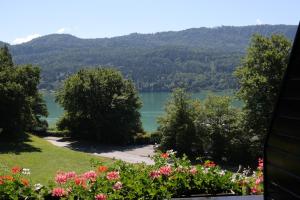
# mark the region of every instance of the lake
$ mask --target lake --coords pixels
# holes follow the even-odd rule
[[[141,118],[143,126],[146,131],[155,131],[158,126],[156,122],[157,117],[164,114],[164,106],[171,94],[172,93],[166,92],[151,92],[143,93],[139,93],[139,94],[143,103],[143,107],[141,109]],[[49,114],[47,120],[50,126],[54,126],[56,122],[63,112],[63,109],[55,102],[55,98],[53,93],[44,93],[44,96],[48,110]],[[234,93],[231,91],[222,91],[218,92],[206,91],[196,93],[192,93],[192,97],[202,100],[209,94],[220,95],[226,95],[230,96]],[[233,106],[239,107],[243,104],[236,100],[233,102]]]

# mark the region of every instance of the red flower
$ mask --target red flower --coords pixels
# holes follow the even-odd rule
[[[12,176],[8,175],[7,176],[3,176],[3,180],[13,181],[14,179]]]
[[[67,194],[65,190],[62,188],[53,188],[52,192],[52,196],[59,197],[65,196]]]
[[[209,167],[207,168],[213,167],[217,166],[216,165],[213,161],[205,161],[204,166],[205,167]]]
[[[162,175],[169,176],[171,174],[172,170],[171,166],[164,166],[159,169],[159,170]]]
[[[96,200],[106,200],[107,198],[108,197],[104,194],[97,194],[95,197]]]
[[[167,159],[169,156],[169,154],[167,153],[162,153],[161,156],[162,158]]]
[[[79,186],[82,186],[84,188],[88,187],[86,185],[86,179],[82,177],[76,177],[74,180],[75,184]]]
[[[99,173],[102,173],[107,171],[108,169],[108,167],[104,166],[99,166],[97,170]]]
[[[14,166],[11,170],[13,174],[16,174],[21,172],[21,167],[17,166]]]
[[[115,171],[111,171],[113,172],[108,172],[106,178],[109,180],[116,180],[120,178],[119,172]]]
[[[21,182],[24,186],[29,186],[29,181],[27,179],[23,178],[22,177]]]

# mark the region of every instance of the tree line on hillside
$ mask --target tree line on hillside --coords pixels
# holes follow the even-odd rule
[[[286,68],[291,45],[288,39],[280,35],[274,35],[270,37],[266,37],[259,35],[254,35],[241,65],[235,73],[240,86],[237,97],[244,101],[244,109],[236,109],[231,106],[231,99],[227,97],[210,96],[203,102],[192,100],[185,89],[176,89],[165,108],[165,114],[159,118],[159,126],[157,131],[154,135],[160,139],[160,148],[164,150],[175,149],[180,155],[185,154],[192,158],[200,157],[207,158],[226,163],[253,163],[262,153],[263,140],[267,131],[275,101],[279,91],[279,86],[284,72]],[[95,69],[83,69],[68,77],[58,91],[56,97],[57,102],[61,104],[65,111],[64,115],[57,124],[59,129],[69,131],[72,136],[78,139],[91,139],[101,143],[128,144],[132,143],[133,139],[140,134],[145,135],[141,125],[139,109],[141,108],[141,103],[133,82],[124,78],[116,69],[99,68]],[[19,133],[34,130],[43,123],[41,117],[48,115],[45,105],[37,89],[39,81],[39,69],[30,65],[22,66],[15,66],[6,46],[0,50],[0,109],[1,113],[0,124],[0,131],[1,137],[5,137],[11,133]]]
[[[140,91],[171,91],[175,88],[180,87],[185,87],[190,91],[199,91],[205,89],[213,90],[236,89],[238,84],[232,73],[239,64],[241,59],[245,54],[245,50],[249,42],[250,37],[255,33],[259,33],[265,36],[269,36],[275,33],[281,33],[292,40],[298,26],[288,25],[258,25],[256,26],[249,26],[237,27],[225,26],[213,28],[197,28],[180,31],[174,31],[151,34],[132,34],[125,36],[109,38],[95,39],[81,39],[70,35],[62,34],[57,34],[41,37],[20,45],[14,45],[10,47],[15,63],[20,64],[31,63],[42,67],[40,89],[56,90],[66,77],[77,72],[83,67],[88,66],[92,67],[105,66],[111,67],[120,70],[126,79],[132,79],[136,87]]]

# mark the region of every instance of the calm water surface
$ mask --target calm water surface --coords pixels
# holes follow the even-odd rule
[[[155,131],[157,127],[156,118],[164,114],[164,106],[171,94],[167,92],[148,92],[146,93],[140,93],[140,96],[143,103],[143,106],[141,110],[142,122],[143,126],[146,131]],[[44,93],[44,97],[48,108],[49,114],[47,120],[50,126],[54,126],[56,122],[63,112],[63,110],[55,101],[55,97],[53,93]],[[201,92],[192,94],[192,97],[202,100],[209,94],[220,95],[226,95],[230,96],[234,93],[231,91],[212,92],[210,91],[203,91]],[[241,102],[235,100],[233,103],[234,106],[239,107],[241,106]]]

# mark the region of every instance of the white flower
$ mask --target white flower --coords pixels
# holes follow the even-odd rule
[[[219,173],[219,175],[224,176],[225,174],[225,170],[221,170]]]
[[[34,187],[36,191],[41,189],[43,186],[42,184],[38,183],[34,185]]]
[[[30,169],[26,168],[23,168],[22,170],[22,174],[26,175],[30,175]]]
[[[206,174],[209,172],[209,168],[206,168],[202,171]]]

